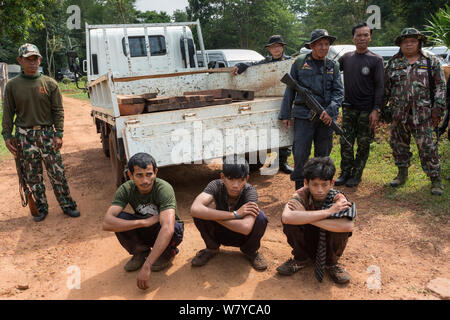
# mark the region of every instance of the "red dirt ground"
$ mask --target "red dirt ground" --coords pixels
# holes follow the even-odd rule
[[[381,192],[363,183],[355,190],[343,188],[349,198],[357,204],[359,214],[353,235],[350,239],[341,261],[353,277],[351,283],[345,286],[335,285],[327,276],[321,285],[315,280],[311,266],[290,277],[277,276],[276,267],[290,257],[290,249],[283,233],[280,218],[281,210],[295,188],[287,175],[280,173],[274,176],[251,175],[250,181],[258,190],[261,207],[269,218],[269,225],[262,241],[261,251],[269,262],[266,272],[256,272],[235,248],[225,247],[220,254],[202,268],[191,268],[191,260],[198,250],[204,248],[204,244],[189,214],[189,206],[209,181],[218,177],[219,171],[210,165],[187,165],[160,169],[159,176],[172,184],[175,189],[180,216],[185,222],[185,236],[172,267],[162,272],[151,274],[150,290],[142,291],[136,287],[137,272],[127,273],[122,268],[130,256],[120,245],[113,233],[102,231],[101,224],[104,215],[111,202],[116,189],[111,178],[109,159],[104,156],[90,113],[89,103],[64,97],[64,103],[66,112],[64,145],[62,151],[71,192],[81,211],[81,218],[74,219],[63,215],[56,201],[47,178],[46,182],[49,205],[49,215],[42,223],[34,223],[27,209],[21,207],[14,161],[10,157],[0,164],[0,191],[2,202],[0,209],[0,236],[2,243],[0,250],[0,299],[439,299],[426,290],[426,283],[437,277],[450,277],[449,253],[450,232],[448,223],[439,218],[421,214],[421,209],[408,204],[389,201],[380,197]],[[67,285],[73,277],[70,266],[76,266],[80,269],[81,289],[69,289]],[[371,289],[368,284],[374,277],[370,270],[380,271],[380,289]]]

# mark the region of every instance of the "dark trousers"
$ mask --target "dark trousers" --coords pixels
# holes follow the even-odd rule
[[[263,211],[259,211],[259,213],[255,220],[253,228],[249,235],[244,235],[230,230],[216,222],[211,220],[205,220],[194,218],[194,222],[202,237],[208,249],[218,249],[221,245],[239,247],[242,252],[249,255],[256,253],[260,247],[261,239],[266,229],[268,221]]]
[[[122,232],[117,232],[115,233],[121,245],[132,255],[147,251],[149,251],[154,244],[161,228],[160,222],[158,222],[152,226],[144,228],[140,228]],[[182,222],[175,221],[174,233],[168,246],[161,255],[168,259],[179,252],[177,246],[182,242],[184,230],[184,226]],[[123,211],[116,217],[126,220],[134,220],[143,219],[142,215],[132,214]]]
[[[326,126],[317,116],[312,120],[295,118],[294,127],[294,140],[293,144],[294,164],[294,170],[291,175],[291,180],[300,183],[296,185],[302,186],[304,178],[303,172],[303,168],[310,155],[313,140],[314,142],[314,157],[324,157],[330,155],[332,148],[332,143],[333,131],[330,126]]]
[[[319,228],[310,224],[302,225],[293,225],[283,224],[283,232],[286,234],[289,245],[293,248],[292,253],[295,259],[299,261],[304,261],[308,259],[315,260],[316,253],[319,236]],[[348,239],[352,234],[351,232],[347,232],[339,233],[326,231],[326,265],[330,266],[336,264],[341,256],[346,246]]]

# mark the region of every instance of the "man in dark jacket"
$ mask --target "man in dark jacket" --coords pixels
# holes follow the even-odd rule
[[[316,29],[311,34],[311,41],[304,46],[313,51],[306,55],[300,55],[293,64],[290,73],[293,78],[301,85],[311,90],[313,95],[325,110],[321,115],[312,114],[311,110],[306,106],[304,98],[288,86],[285,91],[280,112],[278,119],[282,120],[287,129],[291,124],[291,117],[294,116],[294,140],[293,147],[295,167],[290,179],[295,181],[296,189],[303,187],[303,168],[309,157],[313,140],[315,157],[329,156],[331,152],[333,132],[331,126],[332,120],[337,118],[343,97],[343,87],[339,70],[339,64],[326,58],[330,46],[336,38],[329,35],[325,29]],[[291,107],[294,102],[294,108]]]

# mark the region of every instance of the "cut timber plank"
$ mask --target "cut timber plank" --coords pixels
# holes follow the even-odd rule
[[[142,97],[144,99],[152,99],[157,97],[157,93],[147,93],[139,95],[139,97]]]
[[[217,99],[230,98],[234,100],[253,100],[254,98],[254,91],[245,90],[223,89],[216,89],[214,90],[204,90],[192,92],[184,92],[184,95],[211,95],[215,97]]]
[[[208,73],[229,73],[233,71],[235,67],[228,67],[226,68],[204,69],[186,72],[182,72],[165,74],[147,75],[141,76],[129,77],[113,78],[114,83],[115,82],[127,82],[140,80],[145,79],[162,78],[175,77],[189,75],[193,74]]]
[[[137,104],[144,103],[145,99],[142,97],[134,95],[116,95],[117,99],[119,104]]]
[[[123,116],[138,114],[142,113],[143,112],[145,108],[144,103],[138,104],[123,104],[119,103],[119,107],[120,115]]]
[[[168,96],[162,96],[160,97],[159,97],[151,99],[146,99],[146,103],[149,105],[158,104],[162,104],[173,103],[177,102],[176,99],[176,97]]]
[[[223,99],[214,99],[214,101],[207,102],[207,105],[210,106],[217,105],[228,104],[232,103],[232,99],[230,98],[225,98]]]
[[[200,101],[204,101],[209,102],[207,101],[212,101],[214,100],[214,96],[210,95],[185,95],[189,102]]]

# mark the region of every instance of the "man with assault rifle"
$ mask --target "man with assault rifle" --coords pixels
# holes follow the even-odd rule
[[[17,59],[23,70],[21,74],[8,82],[6,86],[3,104],[2,135],[5,141],[5,145],[18,161],[18,167],[19,179],[21,186],[28,186],[32,193],[37,210],[31,210],[35,222],[39,222],[45,219],[48,213],[48,205],[45,193],[42,162],[45,166],[56,197],[64,214],[73,217],[79,217],[80,213],[75,202],[70,195],[61,155],[59,150],[62,146],[64,115],[61,95],[56,81],[49,77],[40,74],[38,68],[43,58],[35,45],[27,43],[19,48]],[[27,187],[22,198],[23,205],[28,198],[31,209],[33,202]],[[15,125],[15,136],[11,135]]]
[[[304,93],[296,91],[293,87],[287,86],[284,95],[278,119],[283,121],[284,126],[288,129],[291,124],[291,117],[294,117],[294,137],[293,150],[295,167],[290,179],[295,181],[296,190],[302,188],[304,180],[303,168],[310,155],[312,144],[314,140],[314,157],[325,157],[330,155],[332,149],[333,123],[337,118],[343,98],[343,87],[339,70],[339,63],[326,58],[330,45],[337,39],[329,34],[325,29],[316,29],[311,34],[311,41],[304,46],[313,51],[308,54],[299,56],[294,62],[291,68],[290,75],[300,86],[309,90],[314,99],[323,107],[324,111],[320,113],[312,112],[310,100]]]

